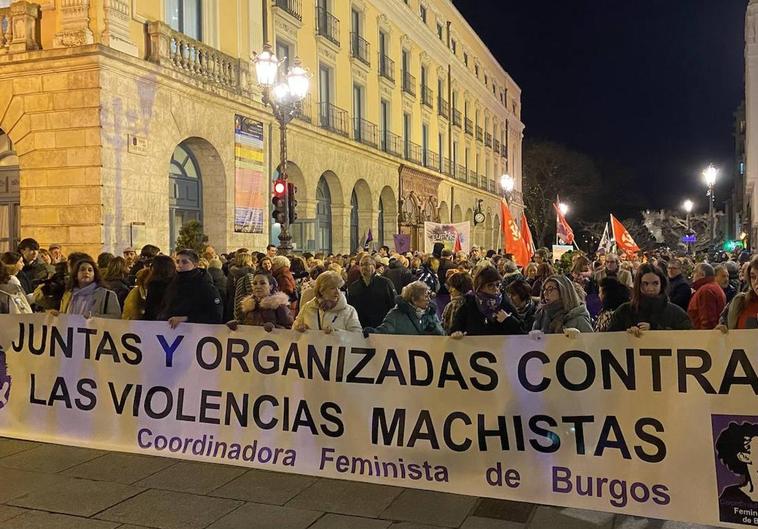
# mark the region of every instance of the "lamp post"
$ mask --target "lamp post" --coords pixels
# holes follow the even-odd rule
[[[714,192],[714,187],[719,170],[712,165],[709,165],[703,172],[703,176],[708,189],[707,195],[709,198],[709,217],[711,241],[715,240],[716,236],[715,209],[714,208],[715,199]]]
[[[690,216],[692,209],[693,211],[694,203],[688,199],[683,202],[683,209],[685,210],[686,214],[687,233],[686,234],[688,238],[687,246],[688,254],[691,254],[691,244],[689,241],[689,237],[691,237],[691,231]]]
[[[504,192],[506,200],[510,203],[511,195],[515,187],[515,182],[514,178],[506,173],[502,175],[500,180],[500,184]]]
[[[262,102],[271,108],[280,128],[280,152],[279,179],[284,181],[283,197],[284,201],[284,212],[279,239],[280,243],[279,248],[280,253],[285,254],[292,252],[292,237],[289,231],[291,208],[290,186],[287,185],[287,143],[286,130],[288,124],[302,108],[302,103],[307,95],[309,88],[310,76],[306,69],[302,67],[300,60],[295,58],[292,65],[286,73],[282,70],[280,61],[273,52],[270,45],[266,44],[261,52],[252,59],[255,66],[257,81],[262,90]]]
[[[558,209],[563,217],[565,217],[569,210],[569,206],[563,202],[559,202],[558,205]],[[559,235],[558,234],[558,230],[556,227],[556,244],[560,243]]]

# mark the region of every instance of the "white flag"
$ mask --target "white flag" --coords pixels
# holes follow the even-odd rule
[[[599,243],[598,250],[604,249],[606,253],[611,253],[613,243],[609,235],[609,226],[606,222],[603,234]]]

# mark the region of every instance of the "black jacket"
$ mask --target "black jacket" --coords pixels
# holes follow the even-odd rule
[[[400,293],[403,287],[415,280],[414,276],[410,270],[402,265],[398,260],[393,260],[383,275],[391,281],[396,292]]]
[[[438,275],[440,286],[439,294],[448,294],[449,292],[446,287],[446,281],[447,271],[451,269],[455,269],[456,265],[448,258],[443,258],[439,260]]]
[[[159,315],[164,308],[166,292],[170,281],[158,280],[152,280],[147,286],[147,292],[145,304],[144,320],[154,321],[159,319]]]
[[[209,267],[207,271],[211,278],[213,284],[216,288],[219,293],[223,308],[226,304],[227,289],[227,285],[228,279],[224,274],[221,268],[215,268]]]
[[[458,331],[477,336],[500,335],[508,335],[523,334],[525,330],[522,322],[518,317],[514,308],[505,296],[502,297],[501,308],[507,313],[513,314],[500,323],[488,321],[479,309],[473,292],[469,292],[465,296],[464,304],[458,309],[454,316],[452,326],[450,330],[451,334]]]
[[[678,276],[670,280],[667,290],[668,297],[671,302],[686,311],[688,307],[692,291],[691,287],[682,274],[679,274]]]
[[[27,294],[31,294],[36,288],[40,284],[48,278],[48,269],[44,262],[37,258],[36,260],[25,264],[23,268],[17,275],[22,287]]]
[[[363,327],[378,327],[383,321],[388,312],[395,306],[396,291],[391,280],[375,274],[367,286],[362,278],[350,284],[347,291],[347,298],[348,304],[353,306],[358,313],[359,319]]]
[[[168,286],[166,290],[163,309],[158,316],[158,320],[166,320],[174,316],[187,316],[189,323],[201,323],[214,324],[221,323],[223,312],[220,296],[209,274],[203,269],[198,268],[185,272],[179,272]]]
[[[120,280],[116,280],[108,281],[102,280],[102,286],[115,293],[119,301],[120,307],[124,307],[124,303],[127,296],[130,290],[129,286],[125,280]]]
[[[667,300],[665,296],[642,304],[638,311],[633,308],[631,302],[624,303],[614,312],[608,328],[608,332],[623,331],[642,322],[650,323],[652,330],[687,330],[692,329],[692,324],[687,312]]]

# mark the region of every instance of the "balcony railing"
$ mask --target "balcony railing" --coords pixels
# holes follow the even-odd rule
[[[489,192],[494,193],[496,192],[496,184],[494,180],[490,180],[488,183],[489,187],[489,189],[488,187]]]
[[[389,57],[380,53],[379,56],[379,75],[390,81],[394,83],[395,79],[395,64],[393,60]]]
[[[440,168],[440,172],[448,176],[451,176],[452,170],[452,165],[450,159],[444,157],[441,161]]]
[[[508,157],[507,146],[505,143],[501,145],[501,153],[502,157],[506,158]]]
[[[407,93],[415,97],[416,93],[416,81],[415,77],[405,70],[403,73],[403,79],[402,88],[403,92]]]
[[[456,168],[455,177],[457,179],[462,181],[466,181],[467,172],[465,166],[460,164],[458,164]]]
[[[422,104],[429,108],[433,108],[433,97],[432,90],[426,86],[422,86]]]
[[[316,30],[317,34],[324,37],[338,46],[340,45],[340,28],[339,19],[334,16],[328,11],[320,7],[316,7]]]
[[[406,141],[404,144],[404,158],[407,160],[420,165],[422,164],[422,155],[423,151],[421,146],[410,141]]]
[[[438,95],[438,115],[446,119],[449,119],[449,112],[448,103],[445,99]]]
[[[349,136],[349,113],[345,110],[335,106],[327,102],[320,102],[319,122],[321,127],[344,136]]]
[[[453,125],[456,126],[461,127],[461,123],[462,117],[461,113],[459,110],[453,109],[453,113],[452,111],[453,117]]]
[[[377,147],[377,126],[373,123],[361,118],[354,118],[354,139],[364,144]]]
[[[479,126],[477,126],[476,129],[476,137],[477,141],[483,141],[483,128]]]
[[[465,123],[464,121],[465,127],[465,133],[473,136],[473,132],[474,128],[472,120],[468,118],[465,118]]]
[[[298,20],[302,22],[301,0],[275,0],[275,6],[279,8]]]
[[[351,34],[351,56],[359,60],[365,64],[370,66],[370,60],[369,56],[370,52],[370,46],[369,42],[357,33],[353,32]]]
[[[381,143],[381,150],[389,154],[400,157],[403,152],[403,143],[401,137],[388,131],[381,131],[380,135]]]
[[[484,142],[486,147],[492,147],[492,137],[491,133],[485,133],[485,140]]]
[[[474,184],[472,185],[476,185],[478,181],[478,175],[475,170],[470,170],[469,173],[468,178],[468,182]]]
[[[500,153],[501,152],[501,148],[500,141],[496,139],[493,140],[494,143],[493,148],[496,153]]]
[[[440,159],[438,154],[432,151],[428,150],[424,152],[423,161],[423,165],[428,168],[438,171],[440,170]]]
[[[294,116],[307,122],[312,123],[312,101],[311,96],[309,93],[305,98],[300,104],[299,108]]]

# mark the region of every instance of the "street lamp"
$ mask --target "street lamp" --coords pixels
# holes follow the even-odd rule
[[[715,240],[716,236],[716,229],[714,205],[715,200],[714,191],[714,187],[719,170],[711,164],[703,172],[704,180],[708,188],[707,196],[709,197],[709,211],[710,227],[711,241]]]
[[[561,212],[561,215],[565,216],[568,212],[569,211],[569,207],[567,204],[563,203],[559,203],[558,207],[560,212]]]
[[[501,177],[500,182],[502,188],[505,194],[508,201],[510,201],[511,194],[515,187],[515,181],[513,177],[507,174],[503,174]]]
[[[686,235],[688,238],[687,246],[688,252],[689,255],[691,252],[691,243],[689,242],[691,235],[690,215],[693,209],[694,203],[688,199],[683,202],[683,209],[685,210],[686,214],[687,231]]]
[[[264,104],[271,107],[274,116],[280,127],[280,151],[279,180],[284,181],[283,201],[284,207],[284,212],[279,239],[280,243],[279,248],[280,253],[285,254],[292,252],[292,238],[289,232],[290,218],[294,219],[293,211],[289,211],[294,205],[290,196],[291,188],[286,184],[287,176],[287,144],[286,129],[288,124],[302,108],[302,103],[308,93],[310,80],[310,74],[302,65],[298,58],[294,59],[293,64],[285,74],[282,70],[280,61],[273,52],[270,44],[265,44],[263,50],[252,58],[255,68],[258,85],[262,90],[262,100]]]

